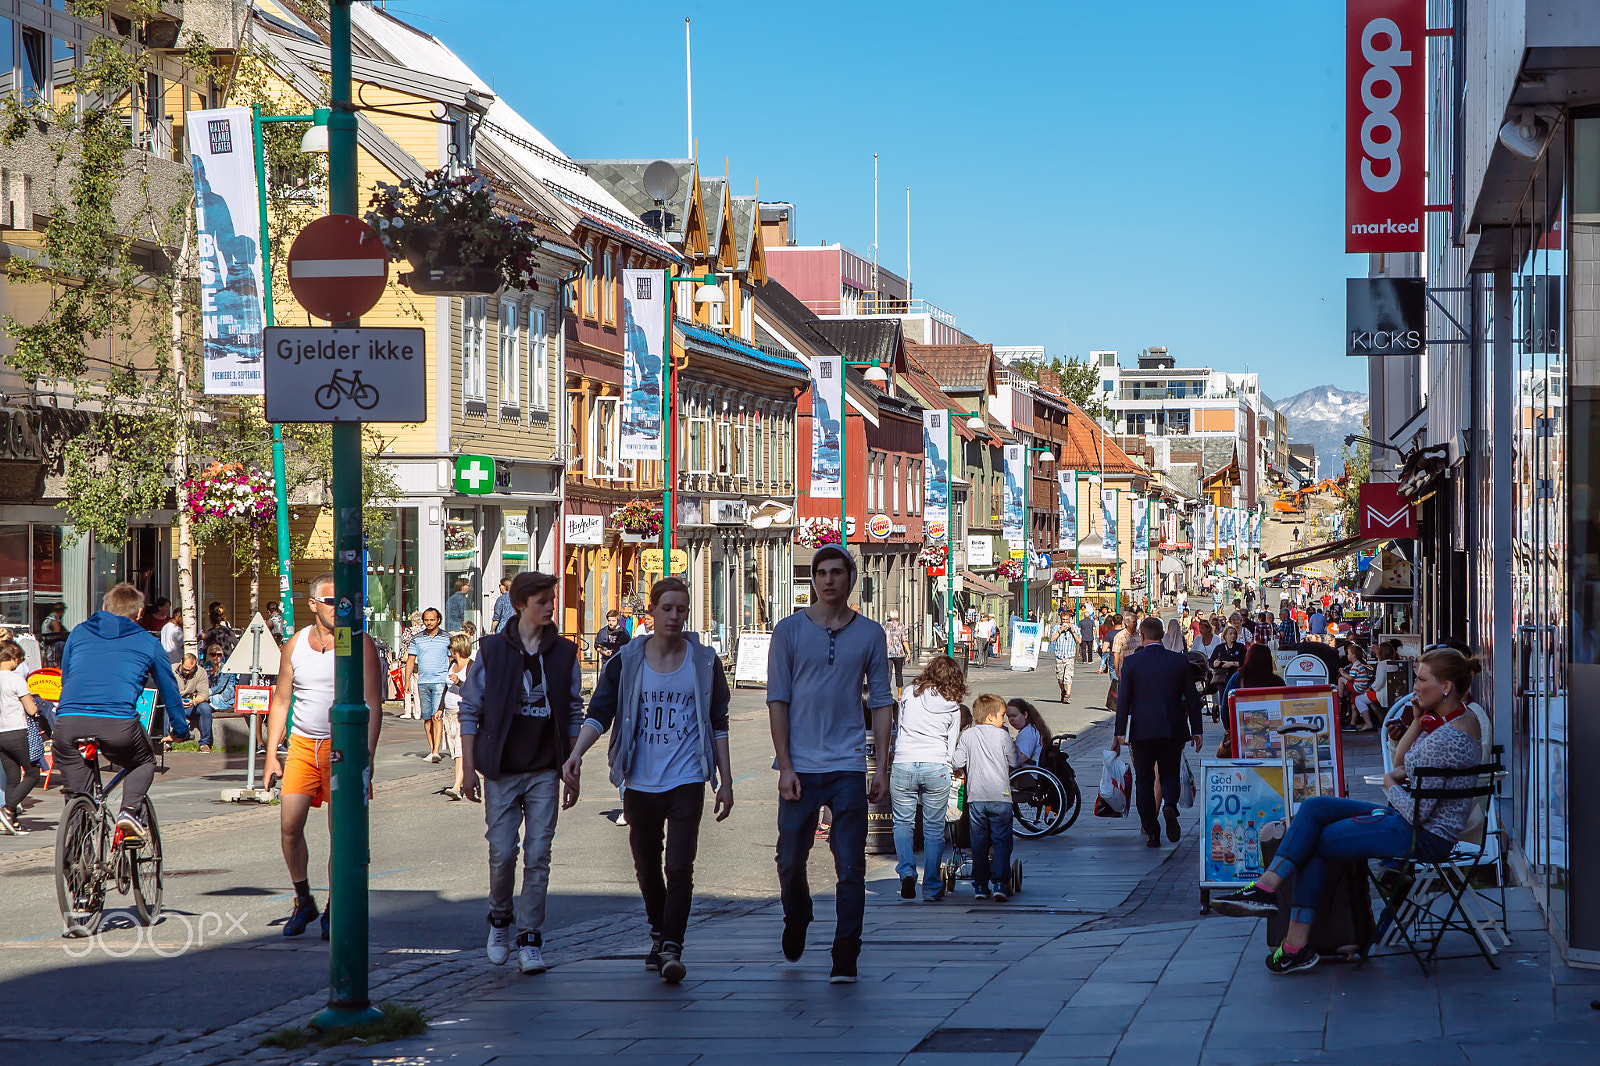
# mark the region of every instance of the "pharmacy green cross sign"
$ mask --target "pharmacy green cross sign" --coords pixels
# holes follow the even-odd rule
[[[456,493],[467,495],[487,494],[493,491],[495,480],[495,463],[493,457],[478,455],[460,455],[455,459],[454,480]]]

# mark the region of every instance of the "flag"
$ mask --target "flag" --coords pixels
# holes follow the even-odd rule
[[[255,168],[252,111],[236,107],[186,112],[185,118],[195,191],[196,227],[205,379],[204,392],[211,395],[261,395],[264,391],[262,368],[264,313],[259,199]]]

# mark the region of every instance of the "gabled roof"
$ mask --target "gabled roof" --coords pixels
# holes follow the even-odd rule
[[[962,392],[979,392],[991,396],[996,390],[995,358],[992,344],[923,345],[907,340],[908,348],[925,370],[947,391]]]
[[[752,261],[759,260],[760,237],[759,202],[756,197],[736,197],[732,198],[731,207],[734,224],[733,237],[738,270],[749,272],[756,265],[760,273],[765,274],[764,264]]]
[[[904,368],[902,322],[897,319],[831,319],[818,321],[814,328],[843,353],[855,360],[873,360],[883,366],[897,369]]]
[[[590,177],[606,188],[635,215],[641,216],[657,208],[656,202],[644,189],[644,172],[656,160],[642,159],[614,159],[610,160],[577,160]],[[679,245],[683,242],[692,186],[695,179],[693,162],[687,159],[665,160],[678,173],[679,185],[677,192],[663,203],[663,208],[672,221],[664,230],[669,242]]]

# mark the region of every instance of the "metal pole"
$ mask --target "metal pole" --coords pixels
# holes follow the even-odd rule
[[[1031,547],[1031,516],[1029,508],[1029,502],[1031,474],[1028,468],[1028,455],[1031,450],[1024,444],[1023,481],[1023,520],[1024,524],[1023,565],[1023,575],[1021,613],[1024,624],[1028,621],[1029,555]]]
[[[335,702],[332,708],[332,765],[330,893],[331,926],[329,1005],[312,1019],[313,1025],[324,1030],[377,1020],[382,1014],[370,1005],[368,990],[368,900],[369,834],[367,803],[369,713],[364,696],[365,633],[362,508],[362,424],[345,420],[332,425],[332,490],[334,510],[335,636],[336,659]],[[329,201],[331,214],[358,214],[357,122],[352,106],[351,0],[332,0],[329,10],[332,114],[329,119]]]
[[[663,578],[671,574],[672,523],[673,519],[672,498],[673,492],[672,445],[674,413],[672,336],[674,312],[674,292],[673,271],[669,268],[663,272],[667,289],[665,336],[663,345],[664,365],[662,378],[663,464],[664,478],[661,541]]]
[[[954,628],[953,582],[954,578],[953,557],[954,523],[955,516],[953,474],[955,453],[953,442],[953,428],[947,415],[946,420],[947,446],[947,463],[946,486],[947,512],[946,530],[947,562],[946,566],[944,607],[946,615],[947,645],[947,656],[954,658],[955,645]]]

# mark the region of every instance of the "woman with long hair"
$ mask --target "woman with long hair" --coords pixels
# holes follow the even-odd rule
[[[1015,743],[1025,762],[1035,764],[1039,762],[1044,751],[1052,741],[1052,734],[1037,707],[1027,700],[1019,697],[1011,699],[1006,705],[1006,718],[1011,727],[1017,731]]]
[[[1275,660],[1269,644],[1257,642],[1248,646],[1242,665],[1225,686],[1223,701],[1225,707],[1228,694],[1237,689],[1247,689],[1281,687],[1285,685],[1284,679],[1275,672]]]
[[[968,690],[958,661],[946,655],[934,655],[901,699],[890,785],[897,867],[903,899],[912,900],[916,895],[916,865],[914,859],[914,823],[919,799],[923,809],[924,862],[923,867],[923,899],[931,903],[944,895],[944,881],[940,874],[945,816],[949,801],[951,764],[960,731],[961,703]]]

